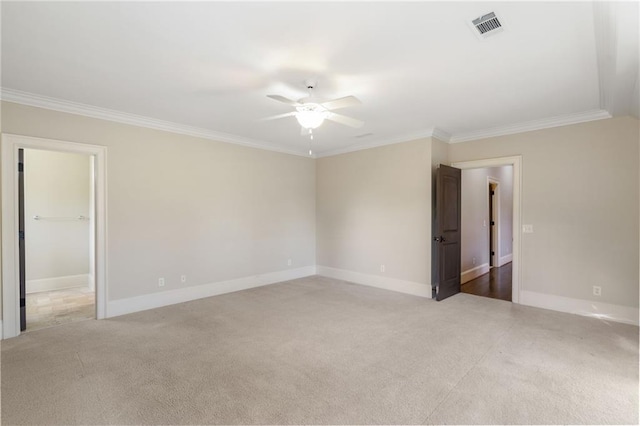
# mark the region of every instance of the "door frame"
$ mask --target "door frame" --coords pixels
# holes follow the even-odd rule
[[[521,221],[522,164],[522,156],[512,156],[466,161],[454,162],[450,165],[463,170],[468,169],[495,167],[510,165],[513,167],[513,196],[512,200],[513,206],[513,225],[512,236],[513,240],[512,251],[513,256],[512,263],[512,303],[519,303],[520,297],[520,285],[522,276],[521,259]]]
[[[2,338],[10,338],[20,335],[19,282],[18,217],[18,149],[33,149],[89,155],[93,157],[92,178],[94,199],[91,218],[94,224],[92,253],[94,257],[94,277],[96,297],[96,319],[106,318],[107,294],[106,257],[107,250],[106,235],[106,164],[107,148],[102,146],[9,134],[1,134],[1,148],[0,164],[2,171],[2,299]]]
[[[490,237],[489,241],[493,241],[493,246],[495,250],[493,257],[491,254],[491,243],[489,248],[490,262],[490,266],[497,267],[502,266],[500,260],[500,191],[500,181],[496,178],[488,176],[487,179],[487,186],[490,190],[492,184],[495,185],[495,194],[491,205],[492,211],[489,218],[489,229]],[[494,218],[495,225],[491,227],[491,217]]]

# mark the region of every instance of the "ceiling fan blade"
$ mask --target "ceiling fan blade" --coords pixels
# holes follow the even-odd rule
[[[266,96],[274,100],[282,102],[289,105],[295,106],[299,106],[301,105],[297,102],[284,97],[279,95],[268,95]]]
[[[353,96],[347,96],[345,97],[325,102],[324,101],[321,105],[325,108],[329,110],[333,110],[362,104],[360,100]]]
[[[330,111],[327,115],[326,119],[345,125],[355,128],[359,128],[363,126],[364,122],[353,118],[331,112]]]
[[[293,116],[297,113],[295,111],[293,112],[285,113],[260,119],[260,121],[267,121],[279,119],[291,116]]]

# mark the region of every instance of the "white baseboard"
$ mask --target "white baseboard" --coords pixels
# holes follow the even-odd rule
[[[26,292],[27,294],[40,292],[57,290],[69,288],[88,286],[90,281],[89,274],[81,274],[79,275],[63,276],[43,279],[31,280],[26,280]]]
[[[418,296],[431,298],[431,285],[375,275],[365,274],[357,272],[322,266],[317,266],[317,274],[323,276],[350,282],[379,288]]]
[[[498,266],[500,267],[510,262],[512,262],[512,258],[513,256],[512,254],[508,254],[499,258],[498,263],[499,261],[499,265]]]
[[[580,299],[576,299],[560,296],[522,290],[520,293],[520,304],[585,316],[593,317],[605,320],[636,325],[639,325],[639,308],[611,304]]]
[[[87,282],[88,287],[92,290],[95,290],[95,286],[94,275],[92,274],[88,274],[88,284]]]
[[[269,273],[225,281],[181,288],[124,299],[115,300],[107,302],[106,319],[130,313],[166,306],[198,299],[244,290],[299,278],[315,275],[316,271],[315,265],[300,268]]]
[[[489,272],[490,268],[489,263],[485,263],[471,269],[461,272],[461,284],[463,284]]]

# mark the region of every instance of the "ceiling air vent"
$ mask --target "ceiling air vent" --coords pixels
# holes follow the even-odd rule
[[[477,32],[476,34],[481,38],[485,38],[491,35],[501,32],[503,29],[502,25],[495,13],[492,12],[472,20],[472,24]]]
[[[355,136],[355,138],[363,138],[368,137],[373,135],[373,133],[366,133],[362,134]]]

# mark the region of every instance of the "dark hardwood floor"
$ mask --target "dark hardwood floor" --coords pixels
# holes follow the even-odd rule
[[[494,267],[489,272],[466,283],[461,285],[461,292],[481,296],[509,301],[512,301],[512,263],[510,262],[500,267]]]

